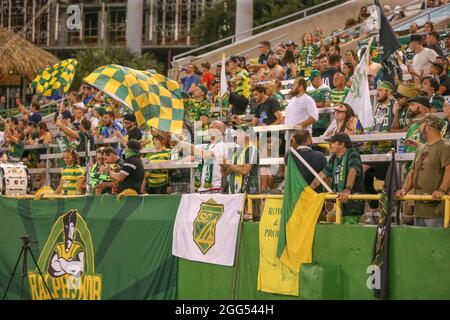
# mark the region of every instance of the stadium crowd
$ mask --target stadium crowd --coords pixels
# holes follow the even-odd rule
[[[20,106],[21,116],[8,118],[0,126],[0,144],[4,145],[1,162],[22,162],[29,168],[46,168],[46,160],[41,157],[47,149],[29,149],[24,146],[54,143],[53,153],[63,153],[63,158],[54,160],[53,167],[63,167],[60,180],[54,185],[56,194],[119,194],[125,191],[141,194],[187,193],[190,189],[189,169],[164,169],[164,161],[186,159],[199,161],[195,176],[195,190],[204,193],[269,193],[281,190],[284,171],[282,166],[275,172],[271,166],[258,165],[262,153],[273,151],[287,160],[285,144],[289,144],[325,179],[330,178],[331,186],[344,204],[343,213],[346,223],[357,223],[365,210],[365,201],[347,201],[350,194],[380,192],[375,181],[385,179],[388,162],[361,163],[361,154],[385,154],[396,146],[400,152],[416,153],[415,160],[404,164],[404,184],[397,194],[431,194],[437,201],[450,191],[450,150],[448,124],[450,120],[450,103],[445,97],[450,95],[449,65],[450,33],[442,36],[433,30],[432,22],[427,22],[422,30],[415,24],[411,24],[409,50],[413,56],[411,61],[404,61],[402,72],[394,83],[379,80],[382,69],[377,59],[376,48],[370,48],[369,86],[377,92],[377,103],[374,107],[373,127],[365,131],[351,106],[344,102],[352,84],[354,71],[365,49],[360,50],[359,54],[352,50],[341,52],[341,44],[371,31],[362,29],[326,38],[318,27],[314,34],[304,33],[298,46],[293,40],[274,47],[267,40],[260,43],[260,56],[253,59],[241,56],[230,56],[225,66],[229,96],[220,97],[221,64],[213,72],[210,63],[190,64],[181,70],[186,74],[179,80],[184,94],[186,131],[192,134],[190,138],[176,136],[151,128],[138,128],[136,118],[117,102],[93,87],[84,84],[79,91],[72,91],[67,101],[58,105],[58,111],[51,120],[57,129],[56,134],[50,131],[40,112],[40,103],[35,97],[28,108]],[[443,209],[441,201],[420,204],[405,203],[403,215],[413,217],[416,225],[443,226]],[[350,135],[406,132],[406,138],[398,147],[395,141],[352,143]],[[254,127],[278,124],[293,125],[298,129],[287,137],[269,131],[266,144],[254,139]],[[320,192],[322,185],[294,155],[294,160],[307,183]],[[347,19],[344,30],[371,17],[366,7],[362,7],[357,19]],[[396,7],[387,18],[392,21],[403,18],[402,9]],[[202,145],[191,139],[199,128],[209,134],[200,137]],[[329,145],[314,145],[312,137],[324,136]],[[225,141],[224,134],[233,131],[233,147]],[[282,82],[292,80],[289,93],[284,95]],[[378,201],[368,201],[372,213],[378,212]],[[43,171],[39,176],[39,187],[48,185]],[[96,153],[93,163],[86,161],[89,150]],[[146,164],[161,164],[159,169],[146,169]],[[320,108],[334,108],[332,113],[319,113]],[[115,142],[104,142],[113,137]],[[435,114],[443,112],[444,117]]]

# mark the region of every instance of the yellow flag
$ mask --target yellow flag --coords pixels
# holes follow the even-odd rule
[[[264,292],[297,296],[299,295],[299,272],[293,272],[286,266],[282,264],[276,256],[278,240],[282,202],[282,199],[268,199],[265,204],[264,209],[259,226],[259,233],[260,253],[258,277],[258,285],[257,289]]]

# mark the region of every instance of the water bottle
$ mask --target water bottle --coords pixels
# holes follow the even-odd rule
[[[247,116],[250,115],[250,110],[251,112],[250,106],[248,103],[246,109],[246,114]]]
[[[405,153],[405,139],[401,138],[399,141],[399,145],[398,150],[399,153]]]

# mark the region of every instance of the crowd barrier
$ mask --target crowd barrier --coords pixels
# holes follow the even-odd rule
[[[284,195],[276,195],[262,194],[260,195],[247,195],[248,203],[248,208],[247,213],[250,218],[254,217],[253,216],[253,205],[252,200],[280,199],[282,199]],[[342,205],[341,201],[337,199],[337,194],[326,194],[325,199],[328,200],[334,200],[336,204],[336,224],[341,224],[342,220]],[[450,228],[450,196],[446,195],[439,201],[444,201],[444,213],[444,228]],[[431,195],[407,195],[400,198],[396,198],[396,200],[405,201],[433,201]],[[380,200],[381,194],[354,194],[349,196],[349,200]]]
[[[247,200],[246,215],[248,220],[252,220],[254,211],[253,200],[283,199],[283,194],[254,194],[256,195],[246,194]],[[324,199],[334,201],[336,204],[336,219],[335,224],[342,224],[342,205],[341,201],[337,199],[338,195],[336,194],[327,193]],[[444,201],[444,228],[450,228],[450,195],[447,195],[438,201]],[[395,199],[401,201],[433,201],[431,195],[407,195]],[[382,194],[353,194],[349,196],[349,200],[380,200]],[[73,199],[86,197],[86,195],[43,195],[41,199]],[[5,198],[18,199],[35,199],[34,195],[16,195],[12,196],[5,196]],[[152,195],[126,195],[132,197],[146,197]]]
[[[24,150],[35,150],[46,149],[46,153],[39,156],[45,163],[45,168],[35,168],[29,169],[30,174],[35,175],[45,173],[47,182],[50,181],[50,174],[56,174],[61,172],[62,167],[52,167],[52,161],[62,159],[63,154],[59,152],[53,154],[51,149],[58,148],[57,144],[39,144],[35,145],[26,145]],[[196,161],[176,160],[170,160],[163,163],[155,164],[146,162],[144,157],[144,166],[146,170],[155,169],[190,169],[190,175],[191,192],[194,192],[194,183],[195,172],[198,164]],[[253,128],[256,135],[254,142],[262,146],[264,141],[267,142],[267,133],[270,132],[274,137],[277,133],[285,136],[285,140],[288,141],[288,134],[298,129],[296,126],[288,125],[273,125],[269,126],[258,126]],[[353,142],[358,142],[397,141],[407,138],[405,132],[388,133],[357,135],[350,136]],[[277,151],[277,145],[271,149],[271,153],[260,148],[260,158],[259,165],[270,166],[274,166],[274,172],[277,170],[279,165],[284,165],[284,158],[280,157]],[[361,154],[362,163],[381,162],[386,162],[390,161],[390,154]],[[399,148],[400,144],[396,142],[397,149],[396,161],[399,163],[414,160],[415,153],[400,153]],[[117,138],[109,138],[105,139],[97,139],[94,144],[97,146],[120,143]],[[87,152],[77,152],[81,158],[89,157],[88,163],[93,163],[96,151],[91,151]],[[234,146],[233,137],[230,132],[226,132],[225,140],[231,150]],[[316,145],[325,143],[325,137],[313,137],[313,143]],[[144,148],[142,154],[146,154],[152,151]],[[286,153],[289,148],[289,143],[286,143]],[[2,148],[5,152],[8,148]],[[280,141],[275,142],[280,144]],[[401,172],[401,165],[399,169]]]

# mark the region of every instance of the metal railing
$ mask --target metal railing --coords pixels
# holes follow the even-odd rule
[[[251,200],[283,199],[283,195],[267,195],[247,195],[248,200],[247,214],[251,217],[253,217],[253,204]],[[336,203],[336,224],[342,224],[342,203],[337,199],[338,195],[329,193],[325,195],[325,200],[334,200]],[[444,228],[450,228],[450,196],[446,195],[439,201],[444,201]],[[407,195],[400,198],[396,198],[396,200],[405,201],[431,201],[433,200],[431,195]],[[349,200],[380,200],[381,194],[354,194],[349,196]]]

